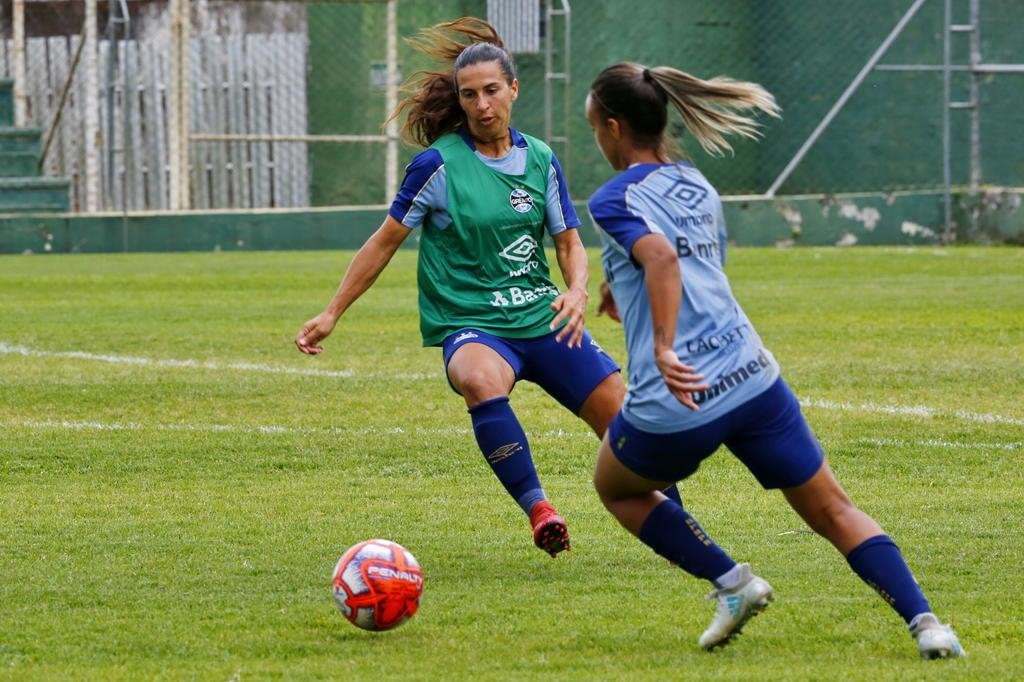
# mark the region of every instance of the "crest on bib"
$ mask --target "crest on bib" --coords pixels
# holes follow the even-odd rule
[[[525,189],[517,188],[512,190],[509,200],[512,208],[519,213],[525,213],[530,211],[534,205],[534,201],[531,195]]]

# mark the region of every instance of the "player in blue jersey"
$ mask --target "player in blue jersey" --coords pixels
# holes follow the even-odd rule
[[[774,597],[770,584],[718,547],[681,504],[666,498],[659,490],[694,473],[703,460],[724,444],[767,489],[778,488],[811,528],[826,538],[845,556],[851,568],[906,620],[923,658],[965,655],[953,631],[937,619],[896,546],[873,519],[854,505],[837,482],[776,363],[733,296],[725,272],[725,228],[719,194],[691,163],[671,159],[665,135],[670,103],[694,137],[712,154],[729,148],[725,135],[758,136],[750,110],[779,115],[774,98],[758,85],[719,78],[705,81],[668,67],[647,68],[630,62],[605,68],[592,84],[587,102],[587,116],[603,155],[619,174],[595,192],[588,205],[603,242],[602,260],[607,284],[599,309],[622,317],[629,358],[629,390],[600,447],[594,483],[603,503],[624,527],[657,552],[691,574],[713,582],[717,608],[712,623],[698,641],[705,650],[725,644]]]
[[[411,93],[394,114],[407,113],[403,133],[426,149],[410,162],[401,188],[379,230],[360,248],[326,310],[302,326],[295,340],[300,351],[315,355],[348,307],[371,286],[405,238],[419,230],[419,310],[424,346],[440,346],[449,383],[466,401],[478,446],[501,483],[529,517],[535,544],[553,556],[570,547],[567,525],[547,498],[538,478],[527,438],[508,400],[517,381],[531,380],[588,423],[600,438],[620,406],[626,390],[617,366],[584,329],[584,315],[587,301],[588,259],[576,229],[579,225],[558,161],[545,143],[509,127],[512,107],[519,90],[514,65],[493,28],[481,20],[466,18],[426,30],[414,45],[446,63],[447,70],[413,75]],[[568,290],[560,293],[551,281],[542,242],[545,235],[551,237]]]

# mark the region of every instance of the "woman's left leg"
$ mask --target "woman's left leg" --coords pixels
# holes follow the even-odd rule
[[[709,580],[717,589],[712,593],[717,601],[715,617],[698,640],[700,647],[708,650],[727,644],[742,628],[747,621],[766,607],[773,597],[772,588],[767,582],[752,573],[748,564],[738,564],[708,536],[695,519],[678,503],[666,497],[661,491],[671,484],[667,481],[655,481],[640,476],[621,463],[612,450],[607,433],[599,450],[594,479],[595,487],[603,504],[624,527],[659,554],[692,575]]]
[[[615,371],[604,378],[590,393],[584,401],[577,415],[586,422],[596,434],[599,439],[603,439],[612,420],[622,407],[626,393],[626,388],[620,372]],[[681,506],[682,502],[676,483],[669,483],[662,491],[664,495]]]

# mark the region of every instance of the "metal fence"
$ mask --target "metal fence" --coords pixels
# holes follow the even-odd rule
[[[674,0],[179,0],[1,0],[0,7],[0,77],[15,77],[20,91],[20,123],[41,128],[51,140],[42,163],[46,174],[71,177],[74,210],[250,209],[386,203],[400,178],[401,167],[417,150],[397,144],[396,127],[380,128],[403,78],[430,64],[399,40],[425,26],[470,14],[491,19],[506,38],[519,66],[521,90],[513,125],[550,140],[567,172],[574,196],[583,199],[610,174],[593,143],[581,108],[590,82],[605,65],[624,60],[675,66],[704,78],[722,74],[759,82],[775,94],[785,113],[780,121],[766,121],[761,142],[737,141],[734,155],[712,159],[688,141],[678,122],[672,124],[682,146],[724,194],[757,196],[855,192],[945,191],[957,186],[1024,185],[1024,112],[1018,104],[1024,48],[1015,28],[1024,0],[781,0],[777,2]]]

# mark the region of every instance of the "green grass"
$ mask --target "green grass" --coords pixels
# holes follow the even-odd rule
[[[532,384],[518,386],[512,400],[530,436],[543,482],[573,530],[574,551],[554,562],[532,547],[526,522],[476,452],[464,406],[444,382],[438,350],[420,348],[415,308],[415,253],[401,252],[373,289],[350,311],[317,359],[300,355],[290,343],[296,329],[327,302],[351,253],[288,253],[1,257],[0,265],[0,679],[184,679],[824,679],[1010,678],[1024,676],[1020,586],[1024,500],[1024,251],[1007,249],[734,249],[728,269],[738,297],[800,397],[813,401],[806,411],[848,492],[896,538],[940,616],[954,621],[970,659],[922,664],[901,622],[822,539],[805,533],[778,493],[764,493],[736,460],[721,452],[681,487],[686,504],[721,545],[773,582],[778,600],[735,644],[711,656],[696,649],[696,639],[711,617],[706,584],[682,574],[627,535],[601,507],[590,485],[596,439]],[[421,612],[393,633],[367,634],[347,624],[332,605],[327,580],[343,549],[370,536],[396,539],[416,554],[427,575]],[[623,361],[622,333],[604,317],[590,326],[609,353]],[[106,362],[69,353],[201,362],[207,367]],[[240,365],[346,371],[348,376],[309,376],[230,367]]]

